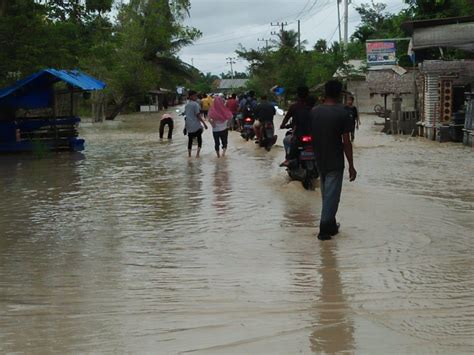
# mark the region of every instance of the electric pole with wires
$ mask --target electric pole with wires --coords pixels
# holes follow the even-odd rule
[[[269,40],[269,39],[262,38],[258,38],[257,41],[260,42],[265,42],[265,50],[268,50],[269,48],[268,44]]]
[[[339,45],[342,41],[341,26],[340,8],[340,4],[342,0],[337,0],[337,9],[338,23],[339,41]]]
[[[301,30],[300,21],[298,18],[297,22],[298,26],[298,52],[301,52]]]
[[[345,48],[347,48],[348,42],[348,31],[349,33],[348,26],[348,16],[349,6],[350,0],[344,0],[344,44]]]
[[[227,64],[230,64],[231,72],[231,79],[234,79],[233,64],[236,64],[235,58],[231,57],[228,57],[226,58]]]
[[[286,22],[276,22],[275,25],[272,21],[271,26],[274,26],[281,27],[281,33],[283,36],[284,28],[284,27],[288,26],[288,23]]]

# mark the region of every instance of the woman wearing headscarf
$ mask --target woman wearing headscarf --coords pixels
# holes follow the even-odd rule
[[[232,112],[225,106],[223,99],[219,96],[217,96],[214,101],[209,111],[208,115],[209,121],[213,128],[213,135],[215,143],[215,150],[218,158],[220,155],[220,143],[222,143],[222,156],[224,156],[227,148],[228,140],[228,122],[233,116]]]

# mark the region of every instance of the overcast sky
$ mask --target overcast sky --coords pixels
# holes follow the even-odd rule
[[[277,39],[270,33],[281,28],[272,27],[270,23],[287,22],[286,30],[292,29],[297,30],[297,20],[301,19],[301,40],[308,40],[307,46],[312,47],[319,37],[331,42],[338,40],[337,13],[337,0],[191,0],[190,18],[186,19],[185,24],[200,29],[203,36],[191,46],[184,48],[180,53],[181,59],[187,63],[192,64],[204,73],[210,72],[216,74],[229,71],[230,67],[226,62],[226,57],[236,57],[235,52],[240,42],[246,48],[264,47],[265,43],[257,39]],[[349,8],[349,33],[353,32],[360,22],[360,18],[355,9],[356,5],[369,2],[371,0],[353,0]],[[376,1],[387,3],[387,12],[397,12],[404,7],[403,0]],[[237,60],[233,70],[245,71],[247,65],[246,61]]]

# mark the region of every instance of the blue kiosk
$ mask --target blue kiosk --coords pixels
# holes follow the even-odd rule
[[[44,149],[55,151],[82,151],[84,147],[84,140],[78,137],[77,129],[80,119],[75,113],[78,95],[88,96],[90,91],[105,89],[106,84],[78,70],[67,70],[45,69],[15,83],[11,86],[0,90],[0,153],[23,152],[31,152],[39,145]]]

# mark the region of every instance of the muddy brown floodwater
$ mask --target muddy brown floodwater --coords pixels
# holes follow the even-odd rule
[[[420,138],[384,136],[375,130],[372,117],[365,117],[355,143],[355,161],[360,177],[353,184],[345,181],[339,215],[343,231],[332,241],[321,243],[315,238],[321,206],[319,191],[306,192],[298,182],[289,182],[283,169],[277,167],[284,154],[280,145],[268,153],[231,133],[229,154],[224,160],[214,157],[211,131],[204,132],[203,158],[187,160],[181,118],[176,120],[176,135],[172,142],[158,140],[158,115],[121,117],[121,121],[82,125],[81,134],[88,144],[84,154],[59,154],[40,159],[24,156],[0,157],[0,353],[133,353],[272,354],[356,352],[377,354],[396,353],[472,353],[474,346],[474,155],[472,150],[455,144],[440,144]]]

